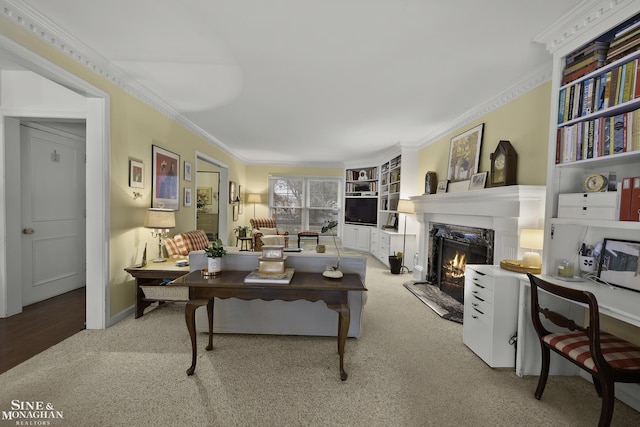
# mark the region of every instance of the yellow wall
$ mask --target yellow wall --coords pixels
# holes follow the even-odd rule
[[[427,171],[436,171],[438,181],[446,179],[451,138],[464,132],[484,122],[484,132],[480,156],[479,172],[490,171],[490,155],[495,149],[500,140],[509,140],[518,154],[517,171],[517,183],[521,185],[545,185],[551,91],[551,83],[547,82],[458,130],[431,143],[419,151],[418,182],[418,189],[424,189],[424,176]]]

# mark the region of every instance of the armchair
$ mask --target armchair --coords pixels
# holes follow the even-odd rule
[[[276,224],[275,219],[263,217],[265,218],[253,218],[249,220],[252,228],[253,242],[253,247],[254,251],[261,251],[263,244],[284,244],[284,247],[288,247],[289,235],[289,231],[278,230]]]

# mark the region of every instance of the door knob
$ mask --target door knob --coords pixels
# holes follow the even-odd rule
[[[36,231],[32,228],[25,228],[22,230],[23,234],[34,234],[35,232]]]

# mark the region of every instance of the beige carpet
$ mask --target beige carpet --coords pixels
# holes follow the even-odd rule
[[[136,320],[132,316],[104,331],[87,330],[76,335],[0,376],[0,415],[10,410],[12,401],[41,401],[62,412],[65,419],[48,420],[52,426],[516,426],[596,426],[601,403],[591,384],[578,377],[551,377],[541,402],[533,398],[537,377],[518,378],[512,370],[493,370],[462,344],[462,325],[442,319],[402,286],[410,275],[393,275],[375,259],[369,257],[367,283],[369,292],[363,326],[363,338],[347,340],[345,363],[349,378],[343,383],[339,378],[335,338],[232,335],[215,335],[213,352],[206,352],[204,335],[200,336],[198,365],[194,377],[184,374],[190,363],[190,345],[181,304],[171,304],[155,309]],[[617,401],[613,422],[614,427],[640,425],[640,414]],[[15,421],[0,420],[0,426],[16,425]]]

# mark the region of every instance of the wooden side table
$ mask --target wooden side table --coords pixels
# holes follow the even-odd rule
[[[240,251],[249,251],[253,249],[253,237],[237,237],[236,246],[239,240],[240,243]]]
[[[176,279],[190,272],[189,266],[181,267],[177,267],[172,259],[162,263],[155,263],[151,262],[143,267],[129,267],[124,270],[133,276],[136,282],[135,318],[141,317],[144,313],[144,309],[151,305],[153,302],[162,301],[157,299],[146,298],[143,291],[139,286],[159,286],[163,281]]]

